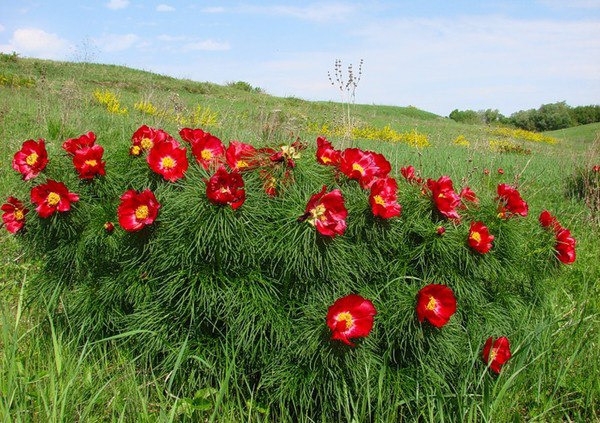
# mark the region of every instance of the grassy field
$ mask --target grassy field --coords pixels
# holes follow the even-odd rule
[[[318,135],[325,135],[339,146],[357,146],[385,153],[395,170],[410,163],[424,176],[448,175],[477,189],[487,180],[481,176],[488,170],[493,181],[516,182],[526,191],[532,217],[548,207],[577,238],[577,261],[547,286],[554,308],[542,316],[524,315],[522,319],[536,321],[535,329],[514,353],[514,371],[482,395],[473,395],[469,386],[456,387],[454,398],[445,398],[431,392],[416,392],[405,404],[418,421],[596,421],[600,419],[600,252],[598,219],[584,202],[565,195],[568,180],[580,169],[600,164],[599,123],[544,134],[547,138],[531,140],[516,132],[498,132],[495,128],[462,124],[415,108],[305,101],[294,97],[276,98],[240,82],[227,86],[176,79],[117,66],[35,60],[0,55],[0,198],[4,201],[22,181],[11,167],[12,157],[24,140],[45,138],[50,155],[59,151],[64,140],[93,130],[103,145],[129,145],[132,133],[142,124],[162,128],[175,135],[182,126],[200,127],[225,140],[235,139],[257,145],[290,142],[299,137],[312,145]],[[0,301],[2,305],[0,344],[0,417],[5,421],[61,422],[66,421],[270,421],[269,412],[262,404],[225,397],[222,391],[198,390],[195,396],[183,397],[172,389],[171,374],[139,369],[132,354],[114,338],[91,343],[77,329],[60,326],[48,312],[28,308],[22,293],[37,270],[37,263],[25,260],[13,236],[3,229],[0,233]],[[346,421],[363,421],[352,412],[356,407],[348,405]]]

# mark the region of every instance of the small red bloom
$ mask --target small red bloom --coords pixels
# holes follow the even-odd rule
[[[324,185],[321,191],[310,198],[307,204],[304,215],[300,216],[299,221],[306,221],[315,227],[319,233],[325,236],[334,237],[337,235],[343,235],[346,229],[346,218],[348,213],[345,207],[344,199],[340,190],[336,189],[330,192],[326,193],[327,187]]]
[[[68,139],[62,144],[62,148],[68,153],[72,156],[75,155],[76,151],[85,147],[91,147],[95,144],[96,138],[95,132],[89,132],[82,135],[77,138],[72,138]]]
[[[113,222],[108,221],[103,224],[104,228],[107,233],[111,233],[113,232],[115,227],[114,226]]]
[[[153,192],[149,189],[139,192],[132,189],[125,192],[120,198],[120,203],[117,210],[117,213],[120,226],[128,232],[133,232],[138,231],[148,225],[151,225],[156,219],[161,206],[157,200]]]
[[[460,191],[459,196],[461,199],[463,204],[465,204],[469,202],[476,205],[479,204],[479,200],[474,192],[470,187],[466,186]]]
[[[225,161],[225,148],[221,140],[217,137],[199,128],[194,129],[188,128],[182,128],[179,133],[182,139],[190,143],[192,147],[192,153],[198,163],[206,170],[212,169],[213,170],[219,165]]]
[[[484,169],[484,172],[483,170],[484,175],[489,175],[490,172],[489,169]]]
[[[10,233],[15,234],[23,228],[25,224],[25,216],[29,210],[25,207],[21,201],[14,197],[9,196],[6,203],[1,206],[2,213],[2,219],[6,228]]]
[[[499,374],[503,365],[511,358],[510,341],[504,336],[495,340],[490,336],[486,341],[482,353],[482,359],[489,366],[491,370],[497,374]]]
[[[374,215],[385,219],[400,216],[402,208],[400,204],[397,201],[397,183],[395,179],[390,177],[386,177],[377,180],[372,184],[370,192],[369,201],[372,211]]]
[[[250,169],[255,166],[256,150],[252,145],[237,141],[230,141],[228,148],[226,150],[225,155],[227,163],[231,169],[240,171]]]
[[[57,212],[64,212],[69,211],[71,207],[71,203],[79,201],[79,197],[76,193],[70,192],[64,183],[48,179],[46,183],[36,186],[31,189],[30,195],[32,203],[37,205],[36,210],[41,218],[46,218]]]
[[[552,215],[549,211],[545,210],[543,210],[540,214],[539,218],[538,219],[542,227],[547,228],[553,229],[555,232],[562,228],[556,217]]]
[[[94,145],[87,147],[83,147],[74,151],[73,156],[73,163],[80,179],[93,179],[96,175],[105,176],[105,166],[106,162],[102,161],[102,158],[104,150],[100,145]]]
[[[498,209],[499,213],[497,214],[502,218],[507,218],[516,215],[527,216],[528,212],[528,204],[522,199],[518,190],[513,186],[506,184],[498,184],[497,191],[499,204]]]
[[[316,157],[318,162],[324,165],[337,166],[340,164],[341,156],[341,151],[334,149],[331,143],[324,137],[317,137],[317,146]]]
[[[12,162],[12,166],[14,170],[22,174],[24,180],[29,180],[35,178],[46,166],[48,162],[48,157],[44,139],[39,139],[38,142],[31,139],[24,142],[21,148],[14,156]]]
[[[235,210],[241,206],[245,200],[244,180],[238,171],[227,172],[224,166],[222,166],[206,181],[206,195],[211,203],[222,206],[229,205]]]
[[[340,171],[349,178],[357,180],[363,189],[369,189],[376,179],[383,178],[387,176],[391,170],[391,166],[389,162],[382,154],[370,151],[364,151],[358,148],[347,148],[341,154],[340,167]]]
[[[474,250],[481,254],[484,254],[490,251],[492,247],[492,241],[494,240],[494,236],[490,234],[488,229],[482,222],[479,221],[471,223],[468,238],[468,245]]]
[[[355,294],[350,294],[335,301],[328,309],[326,320],[328,326],[332,332],[332,339],[339,340],[350,346],[355,346],[350,340],[352,338],[359,338],[368,336],[373,327],[374,317],[377,313],[373,303],[359,295]]]
[[[162,175],[166,181],[173,182],[183,177],[188,168],[188,161],[185,147],[180,147],[179,143],[173,139],[162,140],[155,142],[147,155],[146,160],[150,168],[156,173]]]
[[[461,200],[458,194],[454,190],[452,180],[447,176],[441,176],[437,181],[430,179],[427,180],[427,187],[431,192],[431,196],[438,211],[441,214],[447,218],[452,219],[461,219],[456,209],[461,204]]]
[[[574,262],[576,258],[576,250],[575,252],[576,240],[572,236],[569,230],[562,227],[556,231],[556,243],[555,248],[556,252],[556,256],[562,263],[566,264],[570,264]]]
[[[132,135],[132,145],[130,149],[130,154],[137,156],[143,152],[148,151],[158,142],[173,138],[168,133],[161,129],[152,128],[142,124]]]
[[[595,165],[592,167],[592,171],[597,173],[600,172],[600,165]]]
[[[409,166],[401,167],[400,171],[402,175],[408,182],[412,182],[416,179],[415,174],[415,170],[414,166],[410,165]]]
[[[447,229],[443,226],[438,226],[436,230],[436,233],[441,236],[443,236],[445,234],[446,230]]]
[[[426,319],[435,327],[440,328],[444,326],[449,320],[456,310],[456,300],[452,289],[445,285],[441,284],[429,284],[424,287],[418,292],[417,297],[416,311],[418,319],[421,322]]]
[[[498,171],[498,174],[502,175],[504,174],[504,170],[502,168],[498,168],[497,173]]]

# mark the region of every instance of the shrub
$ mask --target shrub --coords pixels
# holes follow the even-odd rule
[[[244,404],[257,403],[276,421],[348,421],[352,415],[362,421],[396,421],[418,416],[419,400],[414,391],[442,394],[452,410],[455,386],[463,386],[480,396],[493,379],[485,376],[490,365],[494,372],[511,372],[508,338],[515,345],[532,334],[523,316],[546,305],[547,282],[562,266],[556,257],[554,234],[527,215],[527,205],[516,188],[502,183],[495,191],[474,193],[468,186],[459,191],[448,175],[423,180],[407,165],[399,177],[382,154],[353,148],[340,151],[321,137],[317,150],[298,141],[286,146],[253,146],[233,140],[226,149],[217,137],[199,129],[186,128],[179,133],[186,143],[184,160],[180,142],[163,130],[142,126],[132,137],[133,146],[122,144],[95,161],[105,161],[105,174],[81,180],[70,161],[95,140],[91,133],[64,142],[70,152],[41,163],[29,150],[19,152],[19,172],[29,175],[34,168],[37,173],[2,208],[4,220],[30,258],[40,262],[40,270],[26,292],[29,302],[54,315],[91,340],[109,336],[125,339],[142,366],[167,374],[177,396],[195,399],[194,392],[221,392]],[[502,361],[491,343],[486,348],[487,366],[480,358],[489,337],[502,340]],[[32,185],[37,193],[27,202]]]

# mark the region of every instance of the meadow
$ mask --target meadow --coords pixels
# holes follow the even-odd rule
[[[384,339],[403,332],[384,322],[385,316],[403,318],[390,306],[379,311],[381,329],[347,354],[334,347],[330,356],[309,335],[319,337],[325,320],[316,306],[306,311],[307,318],[292,321],[307,338],[305,345],[289,335],[265,334],[274,345],[272,351],[259,338],[260,325],[242,326],[249,345],[227,344],[210,353],[200,341],[193,349],[187,335],[179,339],[168,358],[160,362],[135,345],[137,339],[154,348],[152,334],[161,332],[159,317],[121,332],[96,329],[84,305],[74,310],[69,295],[52,297],[52,279],[45,280],[48,263],[45,256],[33,257],[13,234],[1,228],[0,300],[2,305],[0,345],[0,417],[5,421],[41,422],[84,421],[257,421],[470,421],[596,421],[600,420],[600,262],[598,200],[568,194],[575,177],[594,178],[593,167],[600,164],[600,125],[593,124],[540,134],[460,123],[416,108],[331,102],[310,102],[294,97],[278,98],[240,81],[225,85],[177,79],[118,66],[36,60],[0,55],[0,199],[23,191],[21,175],[12,169],[12,158],[25,140],[44,138],[49,155],[59,157],[63,141],[93,131],[106,150],[128,151],[133,133],[143,124],[177,135],[182,128],[202,128],[225,141],[238,140],[257,146],[290,145],[299,139],[308,145],[297,165],[308,173],[298,173],[298,183],[314,189],[307,176],[328,177],[321,167],[301,161],[313,156],[317,137],[324,136],[339,148],[359,148],[384,154],[395,171],[410,165],[425,179],[449,175],[457,186],[469,186],[476,192],[491,192],[499,182],[518,186],[530,206],[525,228],[540,236],[531,237],[517,227],[496,223],[495,231],[505,230],[515,243],[497,247],[497,258],[476,268],[474,259],[459,269],[435,236],[430,243],[438,257],[420,257],[414,269],[399,269],[408,281],[418,278],[462,281],[463,273],[504,280],[506,303],[515,306],[494,323],[495,312],[476,314],[477,318],[514,335],[513,356],[499,375],[492,375],[479,363],[481,345],[472,343],[483,323],[454,319],[445,333],[422,329],[418,323],[404,320],[397,324],[413,338],[403,342],[423,353],[392,360],[398,368],[389,370],[376,355]],[[457,244],[462,231],[444,220],[430,222],[423,212],[429,203],[419,196],[420,188],[401,184],[403,215],[418,219],[419,231],[396,224],[390,236],[377,232],[395,253],[412,257],[415,234],[444,225],[447,239]],[[545,232],[537,227],[537,216],[549,209],[577,240],[577,258],[571,265],[543,266],[532,257],[540,253]],[[243,365],[273,364],[259,354],[276,354],[288,341],[310,358],[305,375],[275,366],[273,372],[286,380],[254,379],[238,367],[238,351],[251,357]],[[257,296],[257,312],[232,301],[220,319],[227,321],[232,313],[289,317],[274,301],[264,297],[271,289],[262,277],[251,274],[258,286],[232,288],[226,295]],[[272,279],[285,280],[298,273],[317,280],[320,276],[311,263],[314,258],[282,237],[268,253],[300,264]],[[361,367],[344,381],[361,381],[357,386],[339,382],[327,372],[348,370],[336,362],[345,356]],[[446,365],[442,354],[426,351],[431,345],[419,338],[432,332],[456,360]],[[509,270],[501,253],[511,256],[511,249],[530,252],[521,268]],[[254,265],[253,259],[237,251],[219,258],[220,263]],[[347,261],[323,265],[328,277],[343,276]],[[292,212],[249,206],[266,221],[271,210],[282,221]],[[412,310],[416,284],[399,298]],[[379,239],[348,229],[353,240],[365,238],[363,246]],[[316,303],[326,303],[328,294],[306,288]],[[392,247],[393,237],[413,240],[413,246]],[[255,234],[246,234],[239,243],[253,249]],[[520,293],[522,280],[533,281],[532,293]],[[292,208],[305,200],[292,197],[279,203]],[[351,270],[361,277],[378,273],[374,265],[368,270]],[[206,235],[229,243],[234,238],[206,231]],[[170,237],[163,238],[177,254],[185,254]],[[354,246],[341,243],[334,250],[345,260],[344,251]],[[344,282],[347,288],[360,287],[371,294],[368,284]],[[243,269],[222,277],[238,282]],[[173,290],[184,299],[178,279],[172,279]],[[352,213],[365,203],[358,199],[348,206]],[[323,318],[322,328],[312,329],[306,324]],[[322,380],[325,391],[305,388]],[[208,294],[207,307],[223,299]],[[135,181],[141,171],[132,164],[131,179]],[[340,184],[359,198],[359,188]],[[455,341],[463,343],[469,354],[458,351]],[[298,231],[297,237],[308,245],[311,239]],[[147,272],[161,274],[160,267],[148,267]],[[35,299],[37,283],[45,294]],[[372,257],[364,250],[365,266]],[[249,204],[260,197],[249,194]],[[219,221],[226,230],[230,220]],[[421,370],[439,364],[441,369]],[[330,369],[312,368],[330,364]],[[211,258],[212,250],[201,250]]]

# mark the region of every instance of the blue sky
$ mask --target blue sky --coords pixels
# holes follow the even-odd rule
[[[88,61],[129,66],[162,74],[221,84],[241,79],[276,96],[293,96],[310,100],[343,100],[342,93],[330,84],[327,74],[339,58],[344,66],[364,60],[362,77],[356,90],[356,103],[413,106],[446,116],[454,109],[499,109],[504,115],[558,101],[566,101],[570,106],[600,104],[600,0],[538,0],[480,1],[444,0],[272,1],[113,0],[91,1],[53,0],[0,1],[0,51],[8,53],[15,51],[22,56],[72,61]]]

